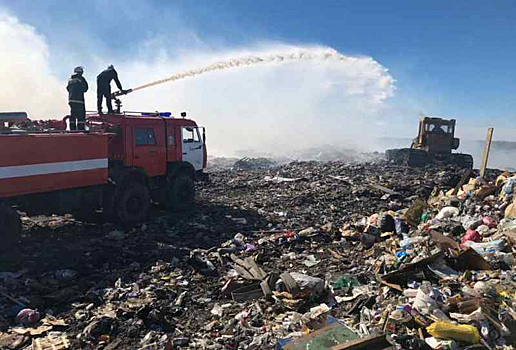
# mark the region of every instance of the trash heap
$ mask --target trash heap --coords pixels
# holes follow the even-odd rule
[[[492,170],[482,179],[472,171],[450,167],[405,168],[381,163],[348,164],[340,162],[294,162],[287,165],[263,169],[228,169],[211,174],[211,182],[199,184],[197,209],[187,213],[173,215],[158,213],[146,224],[126,232],[113,226],[75,222],[72,218],[24,219],[26,238],[1,260],[0,279],[0,349],[367,349],[511,349],[516,343],[515,273],[516,209],[513,203],[516,175]]]
[[[255,158],[245,157],[233,163],[233,168],[237,170],[259,170],[268,169],[274,167],[277,163],[267,158],[259,157],[261,158]]]

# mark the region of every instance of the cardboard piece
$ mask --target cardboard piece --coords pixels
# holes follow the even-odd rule
[[[366,350],[364,349],[371,350],[392,350],[396,349],[386,340],[386,337],[383,333],[378,335],[373,335],[362,338],[355,340],[350,341],[343,344],[332,347],[331,350]]]
[[[430,230],[429,235],[434,242],[439,246],[441,250],[446,251],[450,249],[455,250],[461,249],[460,248],[460,246],[458,242],[434,230]]]
[[[260,283],[254,283],[254,284],[240,288],[236,290],[235,290],[231,293],[232,297],[233,300],[239,302],[243,302],[251,300],[259,299],[265,296],[264,294]]]
[[[479,254],[473,249],[467,249],[459,254],[457,258],[455,268],[461,270],[492,270],[492,267],[488,261],[487,261]]]
[[[290,342],[283,348],[286,350],[304,350],[308,349],[317,350],[325,350],[330,349],[335,346],[346,342],[347,341],[359,339],[357,335],[339,322],[335,322],[308,335]]]
[[[463,185],[464,185],[471,175],[472,171],[472,169],[468,169],[463,175],[461,179],[452,192],[451,195],[457,195],[457,194]]]

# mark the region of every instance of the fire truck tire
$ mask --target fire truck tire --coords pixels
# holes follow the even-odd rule
[[[147,218],[151,203],[151,197],[148,188],[140,183],[134,182],[129,184],[122,190],[117,199],[115,204],[117,219],[121,224],[129,226],[136,224],[143,221]]]
[[[184,174],[179,174],[173,178],[172,183],[169,187],[167,191],[167,196],[166,200],[167,208],[172,211],[184,211],[191,207],[195,199],[196,192],[195,188],[194,181],[191,176]]]
[[[22,226],[20,216],[17,211],[11,208],[0,208],[0,236],[4,242],[7,241],[7,243],[13,243],[21,236]],[[5,245],[1,245],[8,247],[9,244]]]

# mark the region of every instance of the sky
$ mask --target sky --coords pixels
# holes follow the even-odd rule
[[[212,148],[222,154],[253,147],[272,150],[316,143],[371,144],[376,136],[414,137],[420,115],[433,115],[457,119],[457,136],[468,139],[484,139],[487,126],[495,127],[495,140],[516,141],[516,114],[513,103],[516,90],[516,1],[317,1],[187,1],[63,1],[0,0],[0,40],[6,47],[0,60],[0,110],[28,110],[31,118],[56,119],[67,112],[65,82],[76,65],[83,65],[91,88],[87,95],[87,109],[95,110],[95,76],[109,64],[114,64],[126,89],[184,71],[234,59],[301,54],[316,58],[289,62],[272,62],[214,72],[141,90],[125,97],[123,106],[132,110],[170,110],[177,114],[184,110],[199,123],[207,126]],[[319,59],[326,54],[341,56],[343,60]]]

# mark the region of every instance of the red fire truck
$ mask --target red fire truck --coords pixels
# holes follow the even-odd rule
[[[0,113],[0,236],[3,242],[15,240],[21,233],[20,211],[29,215],[72,214],[79,218],[101,210],[105,219],[127,225],[133,225],[145,219],[152,203],[162,204],[171,210],[183,210],[191,206],[195,197],[194,181],[203,176],[207,159],[205,129],[182,113],[182,118],[176,118],[164,113],[119,112],[107,115],[88,114],[85,132],[66,132],[66,118],[62,121],[34,122],[40,127],[34,130],[26,120],[26,114]]]

